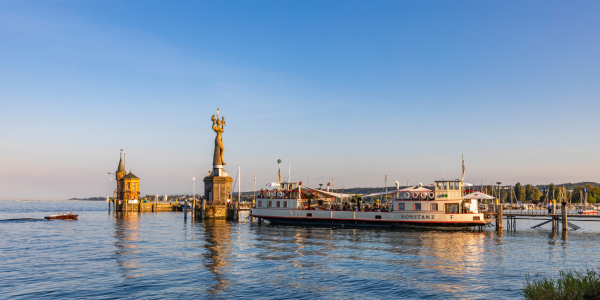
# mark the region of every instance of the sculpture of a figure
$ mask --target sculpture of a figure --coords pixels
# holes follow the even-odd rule
[[[213,115],[211,119],[213,122],[213,129],[217,134],[215,141],[215,147],[214,154],[213,165],[225,165],[223,158],[224,149],[222,139],[222,132],[224,131],[225,121],[223,116],[221,121]]]

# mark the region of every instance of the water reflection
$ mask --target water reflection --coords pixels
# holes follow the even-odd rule
[[[208,293],[213,296],[217,296],[220,292],[225,291],[227,287],[231,284],[227,277],[226,267],[230,264],[231,254],[231,226],[228,222],[221,220],[207,219],[202,223],[204,226],[204,246],[207,250],[204,256],[205,267],[212,273],[215,275],[214,283],[208,289]]]
[[[120,271],[126,279],[139,276],[140,275],[135,273],[139,267],[138,253],[140,252],[137,248],[136,242],[139,242],[139,213],[130,213],[124,214],[119,212],[115,214],[114,223],[114,233],[115,249],[114,254],[116,259],[116,263]]]

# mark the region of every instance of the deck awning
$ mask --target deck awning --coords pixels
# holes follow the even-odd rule
[[[315,192],[322,195],[323,196],[331,198],[339,198],[343,199],[346,198],[350,198],[355,195],[351,194],[337,193],[327,191],[319,190],[303,186],[301,189],[310,191]]]
[[[422,187],[412,187],[408,188],[405,188],[400,190],[396,190],[384,192],[374,193],[363,196],[364,197],[373,197],[377,196],[394,194],[399,193],[410,192],[408,193],[417,192],[419,193],[424,192],[428,192],[426,193],[432,192],[432,190]]]
[[[495,199],[495,197],[493,197],[484,193],[479,192],[475,192],[470,194],[469,194],[463,197],[463,198],[468,200],[469,199]]]

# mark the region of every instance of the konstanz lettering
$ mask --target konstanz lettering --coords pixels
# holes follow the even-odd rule
[[[425,219],[430,220],[434,219],[435,215],[402,215],[402,219]]]

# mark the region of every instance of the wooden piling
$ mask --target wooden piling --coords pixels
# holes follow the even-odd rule
[[[192,219],[195,219],[196,207],[196,199],[194,194],[194,197],[192,201]]]
[[[501,231],[503,230],[503,208],[501,205],[497,205],[496,225],[496,230]]]
[[[208,199],[204,198],[206,199],[202,199],[202,204],[201,219],[204,220],[206,216],[205,211],[206,213],[206,200]]]
[[[188,203],[187,197],[184,202],[184,218],[187,218],[187,201]]]
[[[111,202],[109,199],[108,204],[108,213],[112,212],[111,211]]]
[[[567,207],[565,206],[563,206],[562,209],[562,224],[563,228],[562,229],[563,231],[567,231],[568,229],[568,224],[567,215],[568,215],[567,211]]]
[[[234,201],[233,210],[233,220],[238,220],[238,201],[236,201],[235,203]]]

